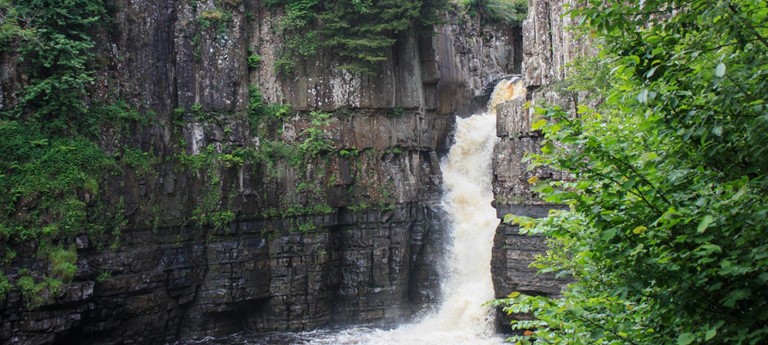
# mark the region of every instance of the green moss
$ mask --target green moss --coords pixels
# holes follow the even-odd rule
[[[14,121],[0,120],[0,134],[4,139],[0,144],[0,153],[4,157],[0,164],[0,189],[5,191],[0,197],[1,212],[6,213],[0,222],[6,241],[23,241],[44,238],[56,239],[71,236],[88,226],[86,200],[95,200],[100,190],[98,181],[103,173],[117,168],[114,160],[103,153],[95,143],[83,138],[59,138],[46,136],[32,126]]]
[[[66,249],[59,247],[51,251],[48,257],[51,268],[52,275],[63,282],[71,282],[77,269],[76,263],[77,259],[77,254],[74,248]]]

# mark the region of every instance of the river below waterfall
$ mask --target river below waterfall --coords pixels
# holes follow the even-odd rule
[[[210,337],[195,341],[178,342],[177,345],[355,345],[378,344],[422,344],[417,342],[411,343],[393,343],[388,335],[391,331],[361,327],[340,330],[332,329],[325,329],[298,333],[284,332],[244,332],[218,338]],[[466,340],[440,343],[445,345],[454,344],[465,344],[470,345],[479,344],[500,345],[504,343],[503,338],[499,337],[492,340],[488,339],[477,339],[477,341]],[[436,338],[434,344],[439,343]],[[445,341],[444,337],[439,341]]]
[[[493,310],[483,304],[494,298],[494,294],[490,269],[491,255],[494,234],[499,221],[491,204],[493,197],[491,184],[493,148],[497,140],[495,106],[499,102],[520,96],[520,84],[505,80],[498,84],[488,105],[491,111],[466,118],[457,118],[454,140],[448,155],[441,163],[444,186],[442,205],[449,217],[447,223],[450,227],[450,242],[447,246],[447,262],[441,289],[443,304],[416,322],[388,330],[360,327],[338,330],[320,330],[297,333],[276,332],[264,333],[242,333],[220,338],[208,338],[197,341],[189,341],[178,344],[223,345],[245,344],[256,345],[433,345],[501,345],[505,340],[494,331]]]

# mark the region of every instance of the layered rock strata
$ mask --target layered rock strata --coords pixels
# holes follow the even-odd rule
[[[77,237],[78,273],[57,295],[44,296],[42,305],[28,306],[18,290],[10,291],[0,302],[0,342],[14,344],[82,343],[105,344],[155,344],[246,330],[301,330],[348,323],[394,324],[437,301],[440,250],[444,234],[438,202],[440,191],[439,158],[447,149],[454,114],[469,113],[482,106],[494,82],[521,69],[520,29],[479,25],[479,19],[449,14],[431,36],[412,31],[402,34],[377,77],[364,77],[336,70],[333,55],[323,52],[296,65],[296,75],[280,76],[273,69],[284,39],[275,29],[281,19],[281,11],[264,9],[259,1],[227,1],[109,0],[110,20],[96,36],[100,64],[90,102],[123,101],[152,120],[152,126],[103,127],[99,145],[109,154],[117,155],[129,146],[158,157],[151,172],[129,169],[107,179],[102,193],[109,204],[121,205],[126,226],[118,233]],[[269,140],[296,145],[311,125],[306,115],[316,110],[334,114],[321,129],[331,143],[333,151],[305,159],[300,168],[283,161],[237,166],[216,165],[207,170],[190,170],[178,157],[200,157],[208,153],[226,154],[228,148],[261,148]],[[274,128],[273,137],[258,136],[244,120],[251,88],[258,88],[267,103],[288,105],[294,110]],[[26,81],[18,58],[3,51],[0,95],[3,109],[14,106]],[[224,226],[196,226],[191,220],[210,194],[216,196],[213,205],[231,212],[235,219]],[[229,14],[222,24],[202,29],[198,18],[207,11],[222,10]],[[21,250],[14,264],[42,268],[32,249]],[[259,66],[248,66],[247,59],[255,53],[262,57]],[[17,268],[8,266],[6,273],[12,281]]]

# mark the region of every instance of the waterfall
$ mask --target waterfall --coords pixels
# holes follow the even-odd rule
[[[492,160],[493,148],[497,140],[495,107],[502,102],[520,96],[525,92],[521,83],[514,80],[502,80],[496,87],[488,105],[489,111],[466,118],[457,118],[453,144],[448,155],[441,163],[444,187],[442,205],[449,218],[450,239],[447,250],[448,268],[442,283],[442,304],[437,310],[416,323],[402,326],[391,331],[353,329],[340,332],[335,338],[311,342],[315,344],[421,345],[448,345],[452,344],[497,345],[503,343],[503,339],[494,332],[493,309],[482,305],[494,297],[490,268],[493,239],[499,220],[491,203],[493,199],[492,186]]]

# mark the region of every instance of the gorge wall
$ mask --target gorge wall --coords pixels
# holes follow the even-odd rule
[[[266,9],[259,1],[224,1],[108,0],[109,23],[100,27],[96,39],[98,67],[88,103],[123,102],[150,124],[104,125],[99,129],[99,147],[124,161],[137,152],[145,162],[106,176],[100,194],[106,204],[118,206],[119,227],[99,235],[83,233],[76,237],[77,274],[58,291],[41,291],[39,303],[14,288],[0,300],[0,342],[12,344],[126,343],[153,344],[247,330],[304,330],[322,326],[355,323],[393,324],[436,302],[443,227],[440,223],[440,156],[446,151],[455,114],[467,114],[482,106],[496,80],[519,71],[523,53],[520,29],[482,24],[478,18],[450,12],[430,36],[413,31],[401,34],[377,76],[362,76],[336,70],[333,55],[325,51],[298,64],[294,76],[278,76],[274,67],[284,39],[276,30],[282,11]],[[0,111],[14,107],[29,80],[17,55],[2,52]],[[20,247],[3,271],[12,283],[21,275],[20,266],[46,270],[46,262],[35,256],[36,247]],[[248,121],[259,96],[265,104],[284,106],[278,120]],[[224,12],[227,19],[216,25],[202,26],[200,18]],[[261,62],[249,64],[249,57],[257,55]],[[295,157],[302,144],[305,155]],[[332,114],[325,119],[317,112]]]
[[[494,149],[494,178],[493,187],[498,218],[502,218],[508,214],[538,218],[547,216],[550,209],[560,207],[542,202],[530,188],[529,179],[535,177],[539,180],[561,180],[569,178],[561,172],[539,167],[529,171],[523,159],[526,153],[538,153],[543,139],[540,132],[531,130],[531,123],[535,121],[534,109],[536,105],[557,105],[575,115],[580,95],[557,88],[557,83],[566,79],[569,64],[579,57],[588,54],[589,47],[567,29],[573,22],[564,9],[578,5],[574,0],[530,0],[528,16],[522,25],[523,45],[522,82],[527,91],[526,96],[498,105],[497,136],[501,139]],[[556,296],[565,282],[549,274],[541,275],[529,266],[537,255],[545,253],[547,249],[547,239],[519,234],[518,226],[502,222],[497,229],[493,250],[492,271],[497,298],[503,298],[515,291],[531,295]],[[509,316],[499,313],[499,325],[509,324]]]

